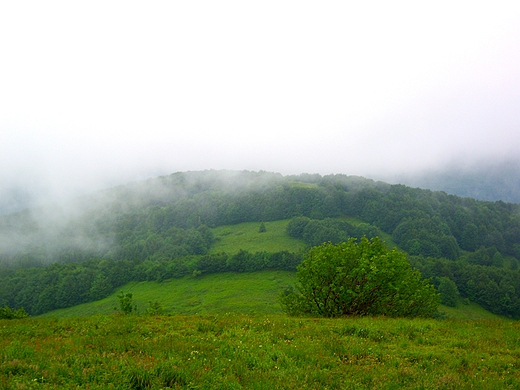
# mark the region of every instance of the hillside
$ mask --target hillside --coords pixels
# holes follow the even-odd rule
[[[166,314],[193,315],[212,315],[229,313],[266,315],[271,314],[282,314],[281,308],[277,300],[279,293],[286,287],[295,283],[295,273],[287,271],[260,271],[251,273],[225,273],[196,276],[189,276],[179,279],[170,279],[159,283],[154,281],[130,282],[119,289],[125,293],[133,293],[133,302],[137,307],[138,312],[144,314],[150,306],[150,302],[158,302]],[[112,314],[119,308],[118,291],[103,299],[93,302],[81,304],[73,307],[55,310],[44,314],[40,317],[75,317],[101,314],[105,315]]]
[[[520,317],[520,275],[518,269],[520,254],[520,226],[519,205],[500,202],[487,202],[436,192],[378,182],[358,177],[339,175],[322,176],[306,174],[291,176],[262,172],[201,171],[197,172],[179,172],[171,175],[128,184],[80,198],[70,203],[57,204],[0,216],[0,306],[23,307],[33,315],[105,298],[130,281],[160,281],[193,275],[229,272],[249,272],[267,269],[293,271],[302,258],[302,250],[326,241],[341,242],[351,237],[380,236],[389,244],[409,253],[411,263],[438,287],[448,279],[455,283],[461,296],[501,315]]]
[[[258,271],[249,273],[223,273],[207,275],[189,276],[179,279],[171,279],[159,283],[154,281],[131,282],[121,286],[120,290],[103,299],[66,308],[54,310],[40,315],[41,318],[64,318],[114,314],[120,311],[120,305],[118,296],[120,292],[132,294],[132,303],[140,315],[144,315],[154,304],[158,304],[163,314],[172,315],[224,315],[228,313],[254,315],[282,315],[283,313],[278,297],[284,289],[295,284],[296,280],[296,272],[284,271]],[[467,320],[497,320],[502,317],[493,314],[476,304],[459,299],[455,308],[439,305],[439,317],[444,318]]]

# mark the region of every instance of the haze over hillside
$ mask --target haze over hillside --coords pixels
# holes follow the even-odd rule
[[[367,179],[374,179],[390,183],[401,183],[409,186],[438,191],[444,191],[450,194],[482,200],[493,201],[501,201],[513,203],[520,203],[520,159],[508,159],[503,161],[483,161],[479,164],[465,164],[461,162],[453,162],[437,169],[433,169],[412,173],[392,173],[368,176]],[[43,184],[38,186],[34,183],[27,183],[27,187],[2,188],[0,199],[0,215],[32,207],[58,202],[66,203],[77,197],[94,193],[114,186],[109,184],[123,185],[148,177],[142,173],[136,172],[133,176],[126,174],[119,177],[114,177],[109,181],[98,182],[94,181],[90,183],[92,187],[88,187],[89,182],[83,183],[81,190],[72,190],[67,187],[67,183],[54,183],[54,189],[45,188]],[[64,189],[57,192],[58,187]]]
[[[0,48],[5,61],[0,62],[0,211],[8,211],[79,195],[141,179],[183,171],[211,169],[266,171],[288,174],[310,173],[355,175],[386,180],[391,175],[412,175],[424,171],[443,170],[447,163],[456,159],[461,166],[516,157],[520,143],[520,23],[520,2],[493,2],[377,3],[335,1],[323,3],[264,1],[256,3],[234,1],[212,2],[161,2],[154,5],[119,1],[75,3],[50,0],[43,3],[3,2],[0,6]]]
[[[491,161],[483,161],[478,164],[466,164],[460,161],[435,169],[431,169],[411,174],[405,174],[387,175],[386,180],[392,183],[402,183],[410,186],[446,192],[450,194],[482,200],[493,201],[501,200],[505,202],[520,203],[520,160],[515,158],[505,160]]]

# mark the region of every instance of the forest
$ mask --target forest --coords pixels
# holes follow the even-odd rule
[[[212,228],[244,222],[262,222],[289,220],[287,235],[304,241],[310,247],[326,242],[338,243],[353,238],[384,236],[408,254],[409,262],[439,289],[454,285],[458,296],[478,303],[491,312],[514,318],[520,317],[520,225],[519,204],[479,201],[440,192],[378,182],[356,176],[307,174],[287,176],[266,172],[209,171],[183,172],[113,188],[76,199],[71,203],[50,205],[0,216],[0,307],[23,308],[32,315],[103,298],[129,281],[162,280],[206,273],[245,272],[267,269],[295,270],[304,254],[282,251],[273,253],[265,252],[209,253],[215,239]],[[345,217],[354,218],[358,223],[346,222]]]

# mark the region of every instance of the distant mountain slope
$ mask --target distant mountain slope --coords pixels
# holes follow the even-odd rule
[[[393,180],[413,187],[425,188],[437,191],[442,191],[463,197],[473,198],[479,200],[496,201],[500,200],[505,202],[516,203],[520,203],[520,160],[510,160],[502,162],[485,163],[468,167],[454,165],[450,167],[440,170],[434,170],[412,175],[404,175],[398,176]]]

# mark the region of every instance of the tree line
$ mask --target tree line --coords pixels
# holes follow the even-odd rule
[[[430,279],[437,289],[442,293],[446,288],[450,289],[447,304],[454,307],[456,298],[461,297],[479,304],[490,312],[514,318],[520,318],[520,272],[516,269],[510,269],[501,267],[472,264],[463,259],[455,261],[441,258],[425,258],[421,256],[411,258],[411,263],[422,272],[423,277]]]
[[[343,242],[347,242],[350,238],[355,238],[360,239],[363,237],[372,238],[381,236],[381,230],[375,226],[367,223],[360,223],[355,226],[349,222],[330,218],[326,218],[322,220],[313,219],[302,216],[292,218],[286,229],[288,235],[294,238],[301,239],[310,246],[318,246],[325,242],[329,242],[336,244]]]

